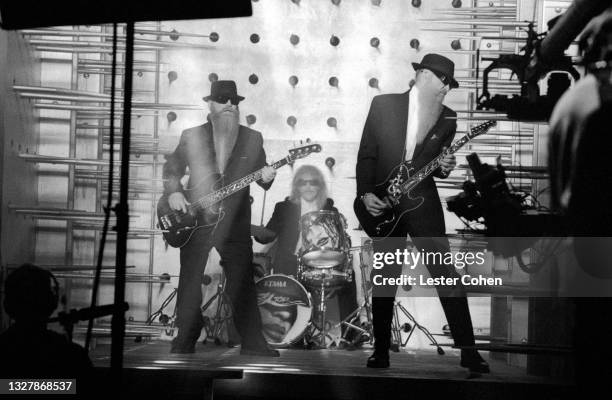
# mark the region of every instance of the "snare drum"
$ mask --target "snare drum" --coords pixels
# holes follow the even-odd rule
[[[350,239],[345,230],[347,225],[345,217],[337,212],[322,210],[307,213],[302,216],[300,220],[300,229],[302,245],[300,255],[300,262],[307,266],[318,268],[328,268],[346,263],[351,245]]]
[[[351,282],[353,278],[352,271],[352,257],[349,255],[346,261],[340,264],[327,267],[314,267],[303,264],[300,260],[298,267],[298,279],[307,287],[316,289],[321,287],[332,288],[342,286],[349,282]]]
[[[264,277],[256,282],[258,305],[262,322],[262,332],[269,345],[277,347],[286,347],[300,340],[308,327],[312,313],[312,304],[310,295],[302,285],[294,278],[283,275],[276,274]]]

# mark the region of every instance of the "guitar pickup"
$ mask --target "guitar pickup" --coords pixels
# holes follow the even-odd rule
[[[166,229],[166,230],[170,228],[172,224],[170,222],[168,217],[166,216],[162,216],[160,219],[162,225],[162,229]]]

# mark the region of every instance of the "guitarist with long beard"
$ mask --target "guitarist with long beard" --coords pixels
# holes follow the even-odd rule
[[[358,201],[362,202],[369,214],[375,217],[381,215],[392,204],[374,194],[378,185],[392,178],[394,167],[408,160],[415,171],[439,155],[452,141],[456,132],[456,113],[442,103],[449,89],[459,87],[454,77],[454,63],[447,58],[436,54],[427,54],[420,64],[413,63],[416,75],[413,87],[407,93],[382,95],[373,98],[362,135],[356,167]],[[397,249],[405,250],[407,233],[418,250],[443,253],[449,250],[449,243],[445,236],[445,224],[441,205],[434,179],[430,176],[416,187],[413,193],[426,199],[421,206],[403,216],[388,237],[382,240],[374,239],[374,251],[395,253]],[[373,368],[389,368],[389,352],[396,285],[374,285],[372,298],[375,351],[367,360],[367,366]],[[451,291],[439,286],[437,290],[456,346],[474,346],[474,335],[467,301],[462,286]],[[473,372],[489,372],[489,366],[475,350],[461,350],[461,365]],[[432,265],[426,265],[432,277],[458,277],[453,265]],[[449,155],[442,160],[440,168],[432,174],[439,178],[446,178],[456,164],[455,156]],[[381,269],[372,272],[388,278],[401,276],[402,264],[387,264]]]
[[[269,348],[262,334],[260,314],[257,305],[252,266],[252,241],[250,235],[251,212],[248,186],[224,200],[219,212],[222,217],[216,225],[204,227],[195,230],[187,243],[180,248],[180,269],[177,318],[178,336],[172,341],[171,353],[193,353],[203,325],[201,310],[202,297],[201,290],[202,275],[211,249],[215,247],[219,253],[226,277],[226,292],[232,304],[234,322],[242,340],[241,355],[279,356],[278,351]],[[257,183],[267,191],[276,175],[275,169],[266,165],[266,157],[261,133],[240,125],[238,103],[245,98],[238,96],[235,81],[214,81],[211,87],[211,95],[203,98],[209,105],[209,122],[183,131],[177,148],[167,159],[163,171],[164,185],[171,210],[186,212],[189,202],[182,191],[181,180],[189,167],[189,179],[188,188],[205,188],[220,178],[218,186],[232,182],[262,168],[262,178]]]

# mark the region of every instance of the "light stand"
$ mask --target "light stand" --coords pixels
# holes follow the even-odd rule
[[[115,304],[123,304],[125,297],[126,273],[127,239],[129,224],[128,186],[130,150],[133,73],[134,39],[134,20],[127,21],[126,30],[125,57],[122,139],[121,152],[120,200],[114,209],[117,219],[116,268],[114,300]],[[123,355],[125,332],[125,310],[118,308],[114,311],[111,323],[112,334],[111,338],[111,373],[117,382],[121,382],[121,375],[123,363]]]

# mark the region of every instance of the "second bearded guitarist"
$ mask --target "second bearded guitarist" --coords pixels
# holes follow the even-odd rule
[[[202,302],[201,281],[209,253],[213,246],[219,252],[227,281],[226,291],[232,304],[234,321],[242,340],[241,355],[279,356],[278,351],[269,348],[262,334],[260,314],[257,305],[252,266],[252,241],[250,235],[251,212],[249,198],[248,187],[223,200],[224,217],[217,226],[197,229],[186,244],[180,248],[180,272],[177,302],[178,306],[177,315],[178,335],[172,342],[171,353],[193,353],[203,324],[200,306]],[[171,209],[185,211],[188,203],[181,190],[181,181],[188,167],[190,174],[188,187],[192,187],[207,179],[211,174],[220,173],[226,184],[266,166],[266,160],[261,133],[240,125],[238,103],[245,98],[238,96],[235,81],[214,81],[211,88],[211,95],[204,98],[210,109],[209,122],[183,131],[177,149],[169,156],[163,170],[165,193],[169,195],[168,201]],[[266,167],[258,184],[267,190],[271,185],[276,173],[272,167]]]
[[[414,166],[423,166],[439,154],[451,143],[456,131],[456,113],[442,104],[445,96],[451,88],[458,87],[454,74],[454,63],[447,58],[436,54],[427,54],[420,63],[412,63],[416,73],[414,86],[407,93],[382,95],[373,99],[362,135],[356,168],[357,194],[371,215],[379,215],[388,205],[372,193],[376,185],[385,181],[393,168],[403,161],[411,161]],[[406,238],[408,233],[416,248],[428,252],[449,252],[449,243],[445,236],[445,225],[442,208],[433,177],[429,177],[416,188],[414,194],[425,197],[425,202],[401,221],[387,239],[374,242],[374,252],[392,252],[406,248]],[[366,365],[373,368],[385,368],[389,366],[389,351],[396,286],[374,286],[372,298],[375,350]],[[451,298],[441,287],[436,287],[456,346],[474,346],[474,335],[467,300],[462,288],[458,288],[463,295]],[[461,365],[475,372],[489,372],[489,366],[475,350],[461,350]],[[426,265],[432,277],[452,277],[458,275],[451,265]],[[401,275],[402,265],[388,263],[380,270],[375,270],[372,274],[381,274],[385,277],[397,277]],[[432,175],[444,179],[457,163],[452,155],[444,160],[440,169]]]

